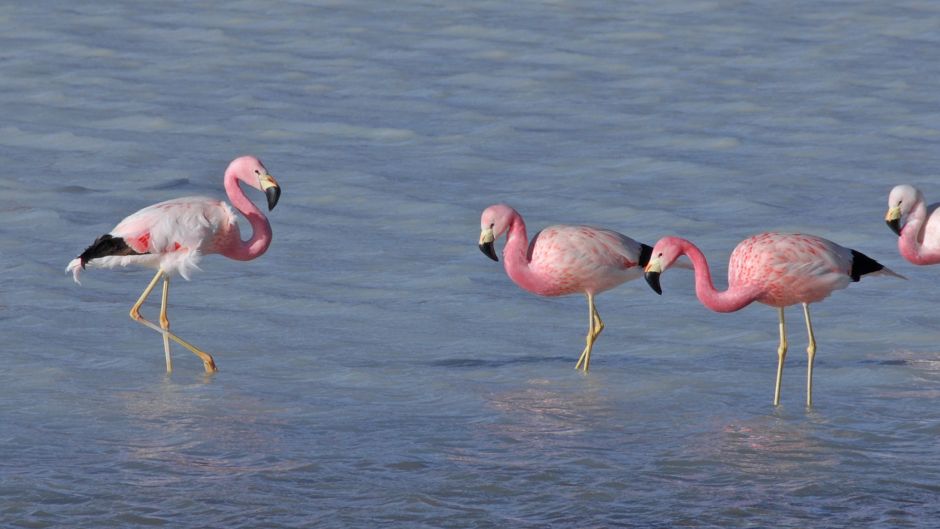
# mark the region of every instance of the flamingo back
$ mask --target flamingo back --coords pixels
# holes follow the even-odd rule
[[[188,279],[191,272],[198,270],[198,262],[203,254],[217,253],[239,238],[236,218],[230,207],[222,201],[206,197],[184,197],[155,204],[140,210],[124,219],[110,232],[112,236],[122,238],[128,246],[141,255],[111,256],[96,259],[92,264],[103,267],[126,266],[130,264],[162,268],[169,273],[178,273]]]
[[[537,285],[523,285],[529,290],[541,295],[556,296],[582,292],[599,293],[642,275],[642,268],[638,266],[643,245],[615,231],[586,226],[556,225],[547,227],[533,237],[526,254],[530,268],[539,280]]]
[[[847,287],[852,282],[851,273],[853,256],[851,250],[823,238],[804,234],[761,233],[744,240],[737,245],[730,258],[728,273],[730,287],[759,287],[762,293],[755,300],[768,305],[779,307],[800,303],[812,303],[828,297],[833,291]]]

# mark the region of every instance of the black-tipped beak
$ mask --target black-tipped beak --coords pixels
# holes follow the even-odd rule
[[[268,187],[264,190],[266,197],[268,206],[270,212],[275,207],[278,202],[281,192],[280,187],[275,185]]]
[[[645,273],[645,279],[648,284],[657,294],[662,295],[662,291],[660,283],[660,272],[649,271]]]
[[[498,262],[498,257],[495,250],[494,242],[490,241],[491,242],[480,243],[479,247],[482,253],[493,260]]]
[[[891,230],[900,237],[901,231],[900,218],[896,219],[886,220],[886,223]]]

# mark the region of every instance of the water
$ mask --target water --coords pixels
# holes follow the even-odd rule
[[[891,185],[912,182],[937,201],[940,71],[940,9],[931,2],[602,2],[120,2],[9,2],[0,7],[0,190],[0,337],[0,526],[7,527],[740,527],[930,527],[940,517],[940,355],[932,286],[939,270],[903,263],[883,218]],[[688,272],[667,272],[661,299],[639,281],[599,296],[598,308],[606,323],[587,377],[573,370],[588,323],[584,299],[541,299],[521,291],[476,248],[480,211],[498,200],[514,204],[533,229],[555,222],[602,224],[648,243],[676,233],[698,242],[722,278],[732,246],[752,232],[768,229],[809,231],[857,248],[910,277],[909,281],[869,278],[814,307],[818,345],[814,409],[804,409],[805,337],[799,310],[789,311],[791,339],[780,408],[771,407],[776,345],[776,312],[758,304],[734,314],[714,314],[696,303]],[[270,214],[276,239],[264,258],[244,264],[209,256],[193,282],[173,282],[170,315],[175,331],[214,354],[222,372],[206,378],[198,359],[177,347],[173,376],[165,376],[160,338],[127,318],[127,310],[151,276],[147,271],[91,271],[79,287],[62,272],[68,260],[127,214],[156,201],[188,194],[222,196],[221,175],[227,161],[242,153],[258,154],[284,187],[280,205]]]

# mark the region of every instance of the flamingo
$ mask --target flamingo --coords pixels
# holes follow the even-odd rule
[[[920,190],[910,185],[897,185],[890,191],[888,202],[889,208],[885,218],[888,225],[899,237],[898,246],[900,254],[907,260],[916,265],[927,265],[940,263],[940,204],[925,205],[924,196]],[[906,220],[902,228],[901,220]]]
[[[803,307],[808,336],[807,406],[812,406],[812,376],[816,345],[808,304],[827,298],[834,290],[842,289],[866,275],[887,275],[904,278],[862,253],[814,235],[769,233],[755,235],[740,242],[731,254],[728,271],[728,288],[721,292],[715,290],[707,262],[701,251],[688,240],[676,237],[664,237],[655,244],[651,258],[645,269],[645,277],[652,289],[661,295],[660,274],[670,267],[680,255],[690,257],[694,269],[696,294],[702,304],[716,312],[731,312],[739,310],[755,301],[778,308],[780,338],[774,397],[774,406],[779,405],[783,365],[788,346],[783,308],[800,302]]]
[[[87,267],[113,268],[134,265],[157,269],[156,273],[129,312],[132,319],[162,334],[164,344],[167,372],[172,372],[169,340],[173,340],[201,358],[207,373],[217,372],[213,357],[170,332],[167,314],[167,304],[170,276],[176,273],[188,280],[204,254],[218,253],[232,259],[243,261],[254,259],[265,253],[272,240],[272,230],[266,217],[245,195],[238,182],[265,192],[269,211],[274,208],[280,196],[280,187],[261,162],[253,156],[242,156],[232,161],[225,172],[223,182],[228,197],[235,209],[246,217],[252,228],[252,237],[246,241],[241,240],[236,214],[226,202],[207,197],[184,197],[161,202],[142,209],[122,220],[114,229],[98,238],[66,267],[66,272],[71,272],[76,283],[80,283],[80,273]],[[141,316],[140,308],[162,277],[163,285],[159,327]]]
[[[498,261],[493,242],[507,232],[507,238],[503,251],[505,269],[510,278],[521,288],[540,296],[561,296],[580,292],[586,294],[589,311],[589,323],[585,346],[575,368],[589,371],[590,357],[594,342],[605,326],[597,311],[594,300],[595,295],[641,276],[643,267],[648,261],[652,248],[614,231],[588,226],[556,225],[545,228],[528,241],[523,217],[514,209],[504,203],[487,207],[482,214],[479,247],[483,253],[494,261]]]

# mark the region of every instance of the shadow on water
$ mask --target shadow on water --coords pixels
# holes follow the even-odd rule
[[[184,188],[190,186],[192,182],[187,178],[178,178],[144,187],[140,189],[149,190],[168,190]]]
[[[435,367],[454,368],[460,368],[501,367],[511,365],[546,364],[551,363],[572,362],[571,358],[566,356],[553,356],[549,357],[541,356],[524,356],[504,359],[481,359],[459,358],[442,360],[431,362],[431,365]]]

